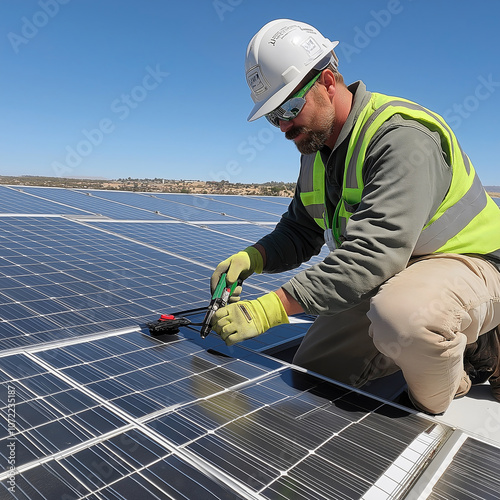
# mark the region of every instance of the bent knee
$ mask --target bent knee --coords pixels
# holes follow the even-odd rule
[[[445,340],[450,340],[454,338],[460,322],[459,316],[449,306],[445,301],[439,300],[430,294],[427,298],[420,294],[416,298],[410,294],[379,293],[372,300],[367,315],[371,323],[370,331],[374,344],[379,351],[393,359],[397,359],[402,350],[421,341],[427,343],[441,342]]]
[[[383,294],[379,293],[372,299],[367,316],[370,321],[370,334],[375,342],[398,340],[401,336],[406,337],[408,333],[414,330],[418,323],[422,323],[417,319],[421,318],[417,308],[408,300],[400,300],[396,301],[390,294]]]

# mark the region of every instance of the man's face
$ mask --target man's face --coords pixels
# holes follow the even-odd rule
[[[300,153],[305,154],[311,154],[316,152],[322,148],[334,130],[335,114],[330,102],[326,97],[322,95],[319,85],[315,85],[307,94],[306,104],[298,116],[289,122],[281,121],[280,126],[281,131],[285,132],[285,137],[290,140],[293,140]]]

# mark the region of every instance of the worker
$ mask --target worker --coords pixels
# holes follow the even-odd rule
[[[355,387],[401,370],[406,382],[410,401],[419,410],[435,415],[444,412],[454,398],[468,393],[472,382],[489,380],[494,396],[500,400],[499,340],[497,327],[500,323],[500,209],[486,193],[472,165],[447,123],[438,114],[406,99],[368,91],[361,80],[346,86],[338,67],[335,45],[311,25],[282,18],[268,23],[251,40],[246,51],[246,77],[254,104],[248,121],[264,117],[294,143],[301,154],[299,175],[294,198],[274,230],[251,246],[221,261],[211,279],[212,290],[224,271],[230,284],[258,272],[276,273],[292,269],[319,253],[326,242],[330,253],[321,261],[299,272],[277,290],[253,300],[239,300],[240,288],[235,292],[234,301],[215,313],[212,328],[230,345],[261,334],[273,326],[288,323],[288,316],[303,312],[317,316],[294,356],[294,364]]]

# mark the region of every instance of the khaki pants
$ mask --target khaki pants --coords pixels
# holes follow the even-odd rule
[[[339,381],[359,388],[366,382],[401,370],[407,383],[411,399],[423,410],[435,414],[445,411],[454,397],[469,390],[470,382],[463,368],[463,355],[466,345],[475,342],[479,336],[500,325],[500,273],[492,264],[481,258],[454,254],[437,254],[413,260],[407,268],[384,283],[373,298],[337,315],[318,317],[307,333],[294,358],[294,363]]]

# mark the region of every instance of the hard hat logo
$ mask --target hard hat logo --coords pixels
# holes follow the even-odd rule
[[[253,37],[248,46],[245,63],[247,83],[250,89],[254,107],[248,119],[252,121],[271,112],[287,99],[312,69],[322,70],[326,67],[334,55],[332,50],[339,42],[332,42],[311,26],[305,23],[284,19],[278,19],[267,24]]]
[[[320,47],[312,37],[310,37],[301,45],[307,53],[310,58],[315,58],[322,53],[321,47]]]
[[[266,85],[261,75],[260,67],[258,66],[251,69],[247,74],[247,82],[253,93],[258,95],[266,91],[268,87]]]
[[[274,35],[271,38],[268,43],[274,46],[275,45],[277,40],[284,37],[288,32],[300,28],[298,25],[291,25],[293,26],[288,26],[280,30]]]

